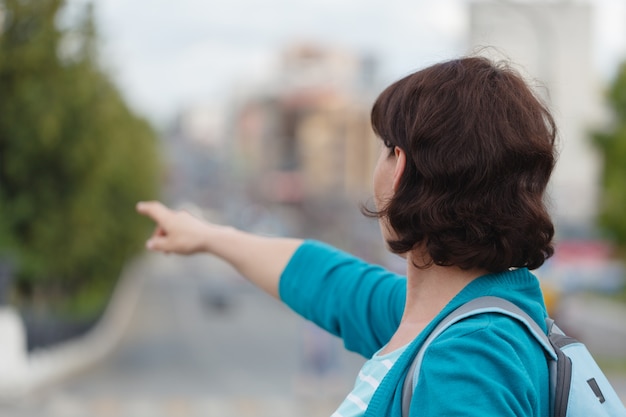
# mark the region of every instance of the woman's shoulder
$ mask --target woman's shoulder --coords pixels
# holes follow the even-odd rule
[[[511,340],[518,340],[524,345],[526,340],[533,342],[532,345],[538,345],[534,337],[528,330],[525,324],[517,319],[501,313],[495,312],[483,312],[465,318],[452,325],[443,332],[433,343],[442,342],[447,340],[460,338],[465,339],[475,339],[493,342],[496,341],[500,343]]]
[[[548,398],[548,368],[542,349],[521,323],[516,322],[513,318],[496,313],[485,313],[467,318],[455,324],[439,335],[425,351],[417,382],[416,395],[426,399],[421,403],[425,411],[424,415],[528,415],[543,415],[542,410],[547,410]]]
[[[529,369],[531,374],[535,374],[538,367],[544,368],[546,364],[543,348],[527,328],[525,324],[514,318],[503,314],[492,312],[487,312],[468,317],[452,325],[436,338],[426,351],[424,364],[433,359],[435,363],[454,363],[464,362],[483,363],[484,369],[490,369],[496,364],[495,372],[515,373],[519,372],[527,374]]]

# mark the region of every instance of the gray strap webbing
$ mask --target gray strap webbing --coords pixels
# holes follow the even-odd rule
[[[498,313],[510,316],[516,319],[525,325],[530,332],[543,347],[546,352],[554,359],[556,359],[556,354],[547,336],[538,324],[525,312],[514,304],[502,298],[491,296],[484,296],[472,300],[453,311],[440,322],[434,329],[422,345],[408,371],[403,385],[402,406],[402,417],[409,417],[409,411],[414,389],[416,384],[424,354],[432,341],[451,325],[465,318],[475,315],[485,313]]]

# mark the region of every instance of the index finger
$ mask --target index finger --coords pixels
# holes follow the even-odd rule
[[[150,218],[158,223],[170,210],[166,206],[161,203],[157,201],[149,201],[147,202],[141,202],[137,203],[136,208],[137,212]]]

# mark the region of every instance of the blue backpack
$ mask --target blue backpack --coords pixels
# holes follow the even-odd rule
[[[402,405],[402,417],[409,417],[410,403],[424,353],[432,341],[447,328],[453,324],[467,317],[478,314],[495,312],[513,317],[523,323],[545,350],[549,362],[551,413],[551,417],[626,417],[626,409],[613,388],[587,349],[584,344],[564,334],[556,325],[552,319],[547,318],[548,336],[544,333],[537,323],[526,313],[514,304],[502,298],[488,296],[475,299],[454,310],[435,327],[418,352],[409,370],[403,386]]]

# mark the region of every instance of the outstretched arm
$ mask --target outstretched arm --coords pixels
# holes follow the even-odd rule
[[[299,239],[265,237],[241,231],[232,227],[218,225],[201,220],[184,211],[174,211],[160,203],[152,201],[137,203],[137,211],[155,221],[156,228],[152,236],[146,243],[147,248],[154,251],[187,255],[197,253],[208,253],[216,256],[229,263],[251,282],[278,299],[278,284],[282,273],[295,251],[303,242]]]

